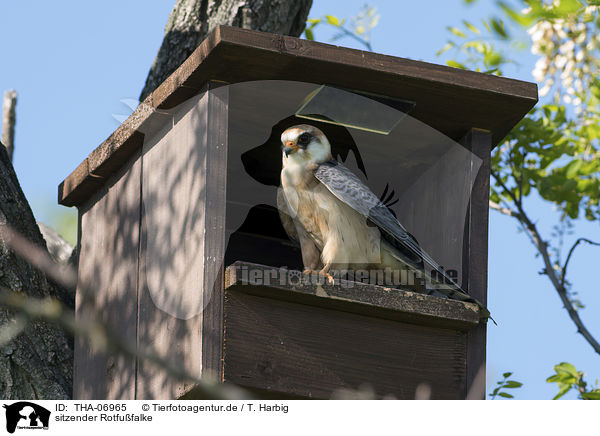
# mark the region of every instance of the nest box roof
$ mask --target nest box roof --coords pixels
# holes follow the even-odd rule
[[[537,103],[537,84],[417,61],[330,45],[296,38],[224,26],[215,29],[180,67],[157,88],[116,131],[95,150],[59,186],[59,203],[67,206],[80,205],[135,153],[142,147],[143,137],[138,128],[149,120],[155,110],[172,108],[201,91],[209,80],[232,83],[257,80],[287,80],[329,85],[394,98],[413,101],[416,105],[410,115],[457,141],[473,127],[492,132],[493,145],[498,144],[510,130]]]

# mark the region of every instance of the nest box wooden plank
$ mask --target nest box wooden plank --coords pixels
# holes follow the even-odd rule
[[[403,282],[398,288],[341,279],[334,286],[303,274],[300,249],[287,237],[279,220],[275,201],[281,166],[279,136],[284,129],[300,122],[320,126],[332,144],[332,152],[376,193],[393,191],[400,201],[391,209],[418,241],[472,297],[486,304],[489,164],[491,150],[537,101],[536,84],[281,36],[219,26],[153,94],[59,186],[59,203],[79,207],[79,283],[75,305],[79,318],[94,310],[127,340],[166,356],[171,364],[197,377],[210,374],[263,396],[328,398],[340,388],[357,388],[366,382],[379,394],[412,399],[419,383],[430,384],[434,398],[464,398],[485,374],[485,324],[477,305],[441,297],[422,283]],[[76,341],[74,395],[78,399],[195,398],[194,385],[170,378],[157,366],[94,350],[88,343]]]

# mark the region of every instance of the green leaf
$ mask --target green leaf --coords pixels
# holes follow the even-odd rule
[[[560,398],[566,394],[571,388],[571,385],[562,385],[558,393],[554,398],[553,396],[553,400],[556,400]]]
[[[583,393],[581,395],[582,398],[588,400],[600,400],[600,391],[596,391],[598,390],[594,391]]]
[[[500,392],[498,395],[505,398],[514,398],[514,396],[510,394],[504,392]]]
[[[330,15],[326,15],[327,22],[332,25],[338,27],[340,26],[340,22],[338,18],[334,16]]]
[[[307,22],[313,24],[313,25],[318,24],[323,20],[319,19],[313,19],[309,18],[308,20],[307,18]]]
[[[459,29],[455,27],[450,26],[446,29],[455,35],[464,38],[466,38],[466,35]]]
[[[381,15],[377,15],[373,17],[370,24],[370,28],[373,28],[377,26],[379,22],[380,16]]]
[[[463,69],[468,69],[464,65],[460,63],[453,60],[449,60],[445,62],[447,63],[446,64],[451,67]]]
[[[469,41],[463,45],[463,47],[468,48],[474,48],[477,52],[482,54],[484,53],[489,49],[485,44],[480,41]]]
[[[502,38],[503,39],[508,39],[508,34],[505,29],[503,21],[493,18],[491,21],[492,28],[496,34]]]
[[[575,367],[571,364],[567,362],[563,362],[559,364],[554,366],[555,371],[558,373],[565,373],[571,375],[572,377],[579,378],[579,374]]]
[[[583,6],[579,0],[560,0],[559,4],[554,7],[555,12],[563,17],[567,17],[568,15],[573,14],[579,11]]]
[[[559,382],[562,380],[560,375],[556,374],[554,374],[546,379],[546,382],[551,383]]]
[[[505,372],[504,374],[503,372],[503,377],[506,378],[510,377],[513,373],[511,372]]]
[[[449,50],[456,45],[452,42],[449,42],[441,49],[436,53],[436,56],[439,56],[445,52]]]
[[[491,29],[487,21],[483,19],[482,18],[482,22],[489,33],[490,31],[491,33]]]
[[[534,18],[528,14],[526,15],[518,12],[513,9],[504,2],[500,2],[499,5],[504,12],[514,21],[519,24],[525,27],[529,27],[533,24]]]
[[[466,20],[463,20],[463,24],[472,32],[476,34],[480,34],[480,33],[479,29],[472,24]]]
[[[523,384],[519,382],[515,381],[507,381],[504,385],[503,387],[506,388],[519,388],[523,386]]]
[[[493,52],[486,54],[484,57],[484,63],[488,66],[496,66],[500,64],[502,60],[502,56],[498,53],[494,52]]]
[[[577,378],[570,375],[566,373],[562,373],[560,374],[556,374],[552,376],[547,379],[547,382],[551,383],[553,382],[572,385],[571,384],[577,383]]]
[[[583,165],[585,161],[578,159],[570,162],[564,167],[566,170],[566,176],[570,178],[571,178],[576,175]]]
[[[314,35],[311,29],[306,27],[304,32],[307,40],[314,40]]]
[[[482,73],[488,74],[492,74],[497,72],[500,73],[500,70],[497,68],[492,68],[494,69],[487,70]],[[501,75],[503,74],[498,74]]]

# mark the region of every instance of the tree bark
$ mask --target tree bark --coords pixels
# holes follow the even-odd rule
[[[73,360],[72,339],[63,331],[56,326],[40,322],[29,322],[22,333],[0,347],[0,398],[9,399],[69,399],[72,395],[72,380]],[[35,244],[45,248],[46,244],[35,221],[33,214],[20,186],[4,145],[0,149],[0,224],[9,226]],[[68,293],[52,283],[41,273],[10,251],[4,240],[0,240],[0,287],[35,298],[54,297],[71,306],[72,302]],[[0,306],[0,335],[5,340],[8,332],[24,320],[21,315]]]
[[[141,102],[177,68],[182,64],[213,28],[219,25],[227,25],[280,34],[298,36],[303,32],[308,14],[313,0],[177,0],[168,20],[165,30],[165,37],[149,73],[140,97]]]

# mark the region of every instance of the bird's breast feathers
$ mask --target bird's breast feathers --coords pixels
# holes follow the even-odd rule
[[[297,226],[308,233],[322,252],[323,261],[343,265],[361,265],[380,262],[380,235],[378,229],[367,225],[365,217],[341,201],[324,185],[315,178],[312,171],[304,170],[304,174],[294,167],[284,167],[281,178],[283,191],[289,214]],[[305,173],[310,172],[310,180]]]

